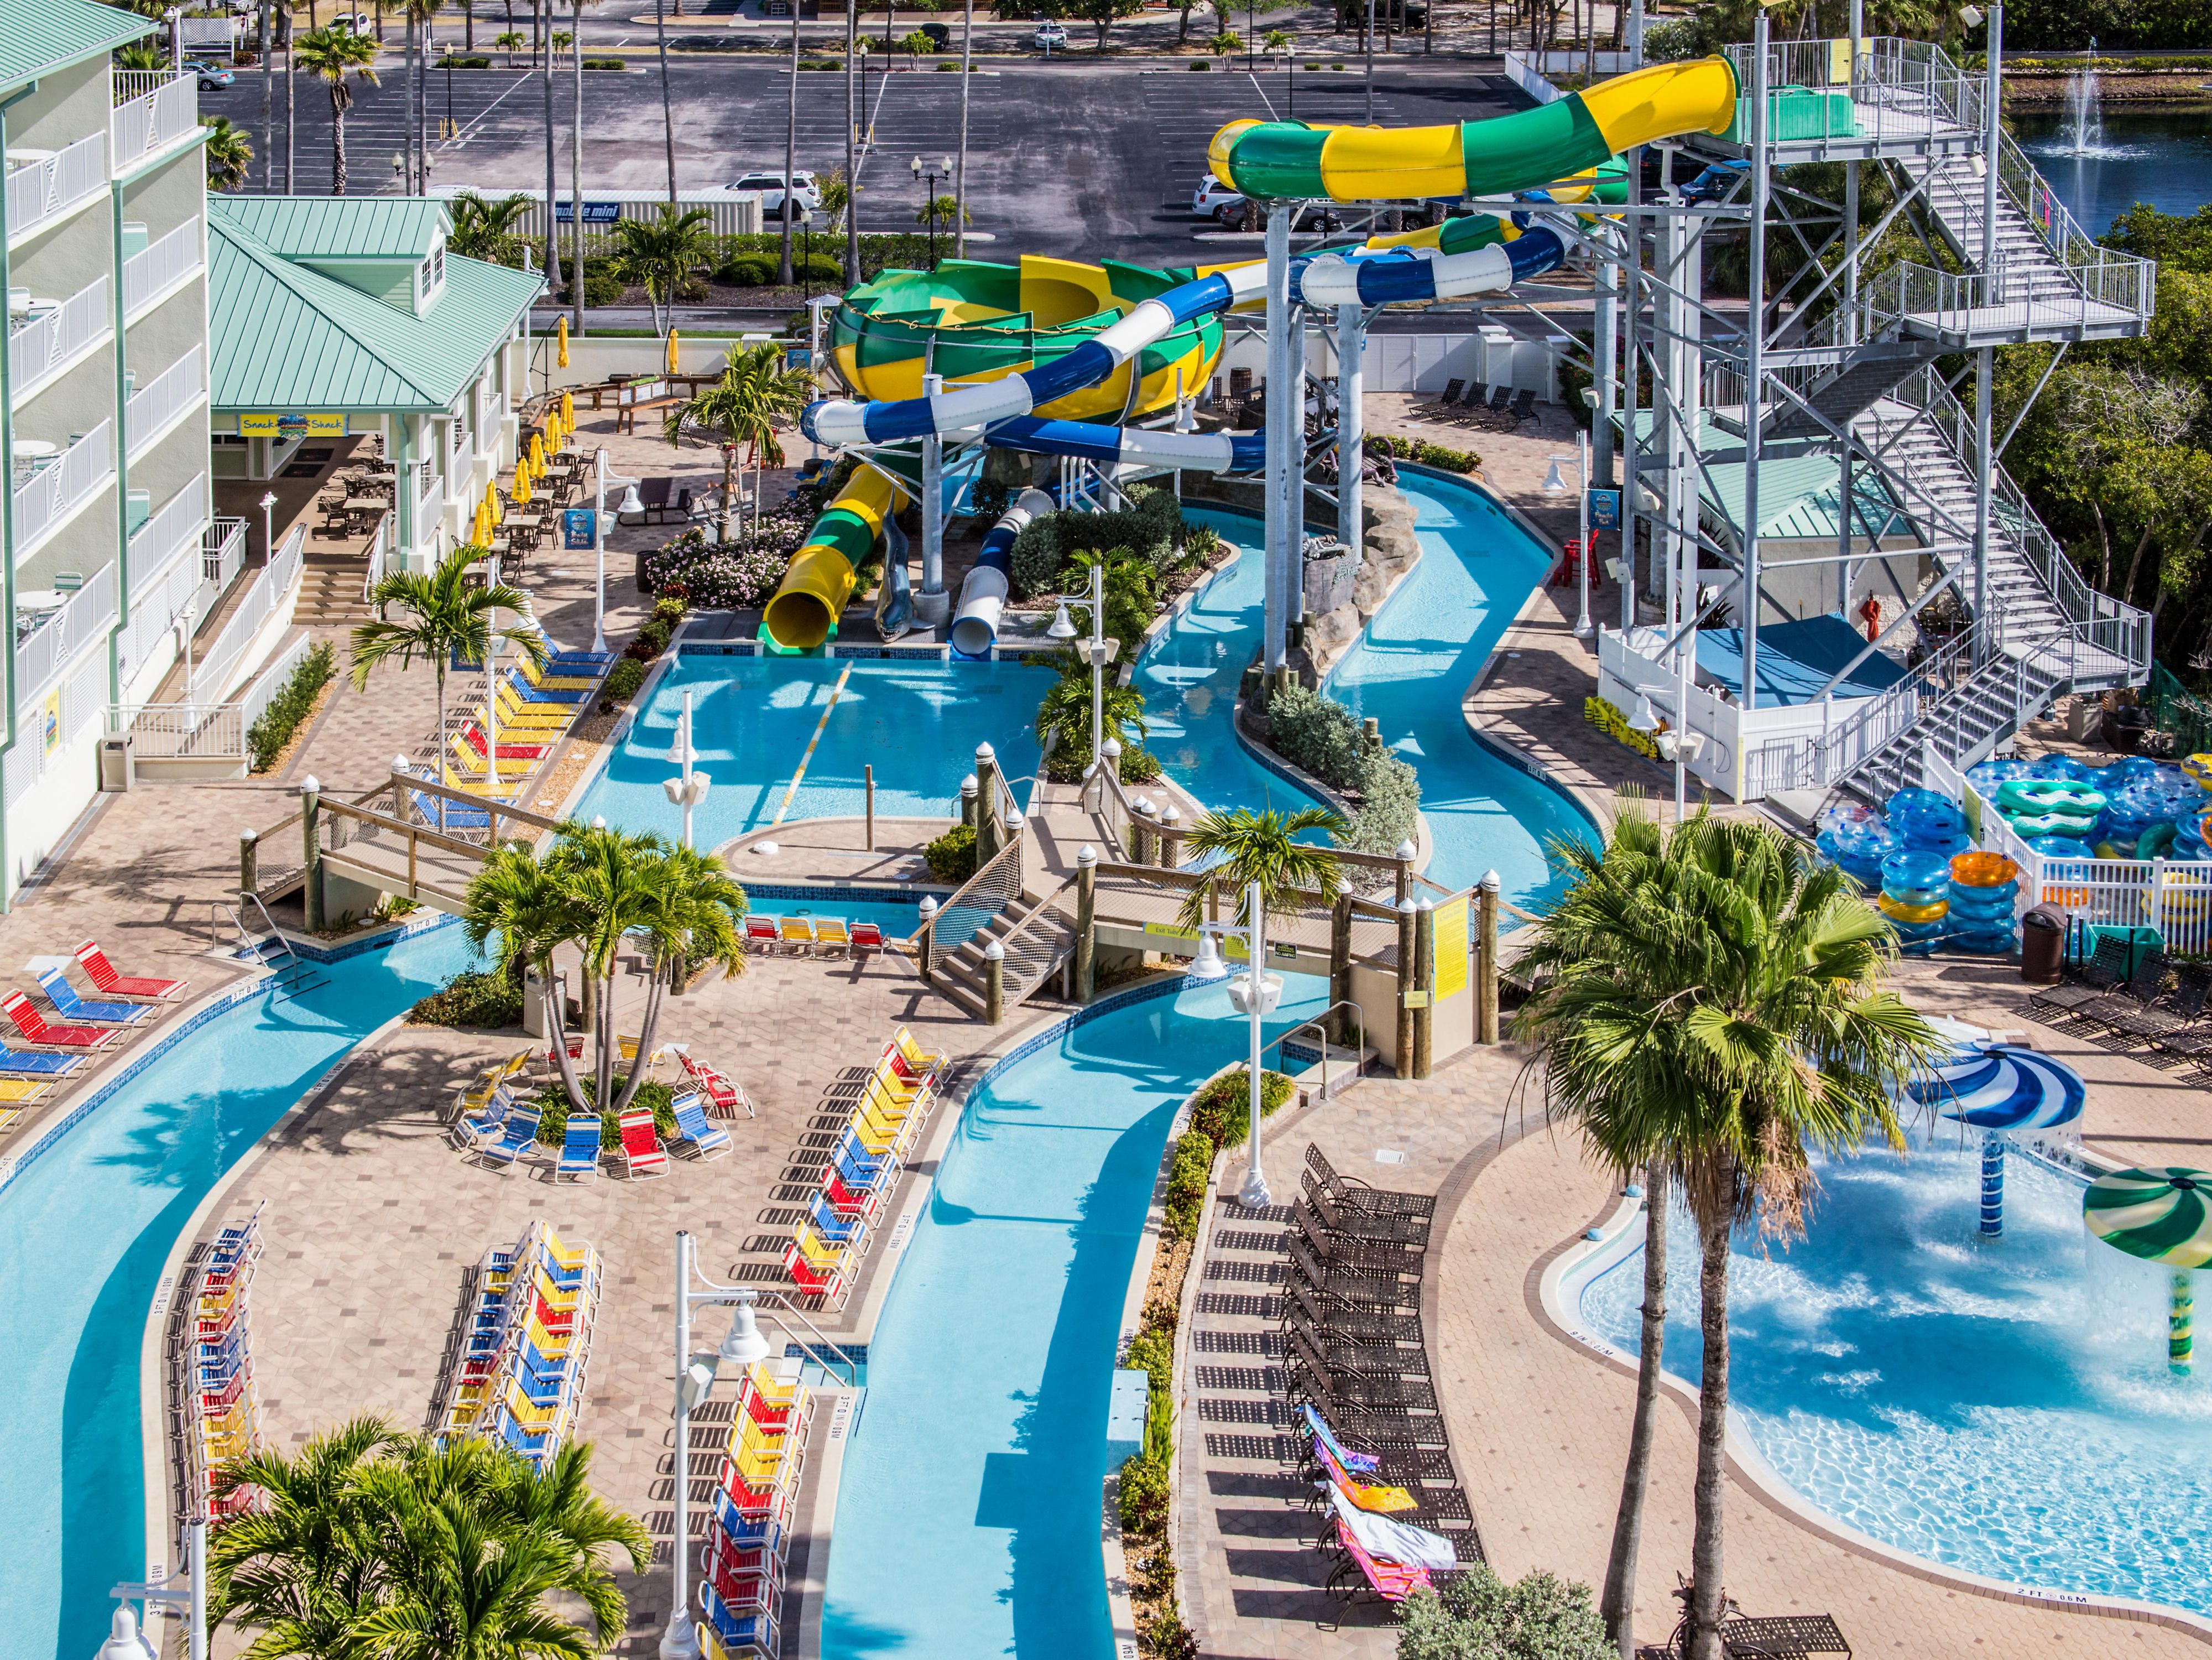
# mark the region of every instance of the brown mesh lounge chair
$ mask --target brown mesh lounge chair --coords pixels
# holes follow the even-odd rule
[[[1303,1238],[1311,1250],[1328,1263],[1364,1268],[1378,1274],[1399,1273],[1419,1275],[1425,1251],[1420,1247],[1398,1243],[1365,1239],[1336,1232],[1326,1227],[1309,1201],[1302,1195],[1292,1202],[1291,1236]]]
[[[2108,935],[2100,938],[2093,956],[2078,972],[2058,985],[2042,988],[2027,997],[2026,1009],[2031,1017],[2041,1020],[2061,1019],[2113,989],[2125,977],[2129,947],[2125,940]]]
[[[1412,406],[1407,412],[1409,417],[1428,417],[1448,413],[1457,404],[1465,386],[1464,379],[1455,378],[1449,380],[1441,396],[1433,401]]]
[[[1347,1209],[1374,1214],[1412,1215],[1426,1219],[1433,1215],[1436,1202],[1434,1195],[1376,1189],[1337,1172],[1316,1146],[1310,1144],[1305,1155],[1306,1164],[1331,1201]]]
[[[1357,1306],[1325,1297],[1293,1273],[1285,1283],[1285,1318],[1301,1313],[1309,1325],[1328,1331],[1340,1339],[1370,1344],[1396,1343],[1420,1344],[1424,1340],[1419,1312],[1402,1313]]]
[[[1392,1274],[1378,1276],[1368,1272],[1325,1263],[1301,1242],[1292,1237],[1287,1243],[1292,1276],[1300,1276],[1314,1290],[1358,1307],[1389,1310],[1412,1310],[1419,1306],[1419,1284]]]
[[[1331,1234],[1425,1249],[1429,1240],[1430,1221],[1426,1216],[1369,1213],[1335,1203],[1316,1175],[1310,1170],[1303,1174],[1302,1189],[1305,1201]]]

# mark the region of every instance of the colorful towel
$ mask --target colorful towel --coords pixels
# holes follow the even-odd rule
[[[1456,1554],[1450,1541],[1440,1535],[1366,1512],[1357,1505],[1343,1487],[1333,1481],[1328,1484],[1331,1499],[1338,1517],[1369,1554],[1381,1560],[1435,1570],[1449,1570],[1456,1567]]]
[[[1325,1446],[1321,1448],[1320,1456],[1332,1479],[1360,1508],[1371,1512],[1392,1512],[1418,1508],[1419,1501],[1404,1488],[1364,1483],[1347,1473]]]
[[[1376,1456],[1349,1449],[1337,1440],[1325,1420],[1312,1406],[1309,1405],[1303,1408],[1308,1428],[1318,1444],[1328,1450],[1338,1463],[1346,1469],[1362,1474],[1373,1474],[1380,1468],[1380,1460]]]

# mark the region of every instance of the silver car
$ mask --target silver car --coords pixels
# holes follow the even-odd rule
[[[727,186],[731,192],[760,192],[763,218],[781,221],[785,215],[786,180],[781,172],[755,172],[744,175]],[[808,170],[793,170],[789,192],[796,209],[795,216],[804,216],[821,210],[822,196],[814,174]]]

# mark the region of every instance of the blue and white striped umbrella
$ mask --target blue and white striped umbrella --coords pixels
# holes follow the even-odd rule
[[[2086,1103],[2086,1085],[2071,1067],[2017,1045],[1993,1044],[1937,1067],[1934,1078],[1911,1085],[1913,1098],[1969,1127],[2002,1132],[2035,1132],[2064,1128],[2081,1119]]]

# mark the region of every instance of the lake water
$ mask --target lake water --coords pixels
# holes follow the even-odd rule
[[[2107,101],[2102,106],[2103,142],[2087,155],[2072,155],[2064,111],[2021,111],[2013,119],[2016,139],[2085,229],[2101,236],[2117,216],[2140,200],[2169,214],[2187,216],[2212,198],[2212,94],[2203,104],[2142,108]]]

